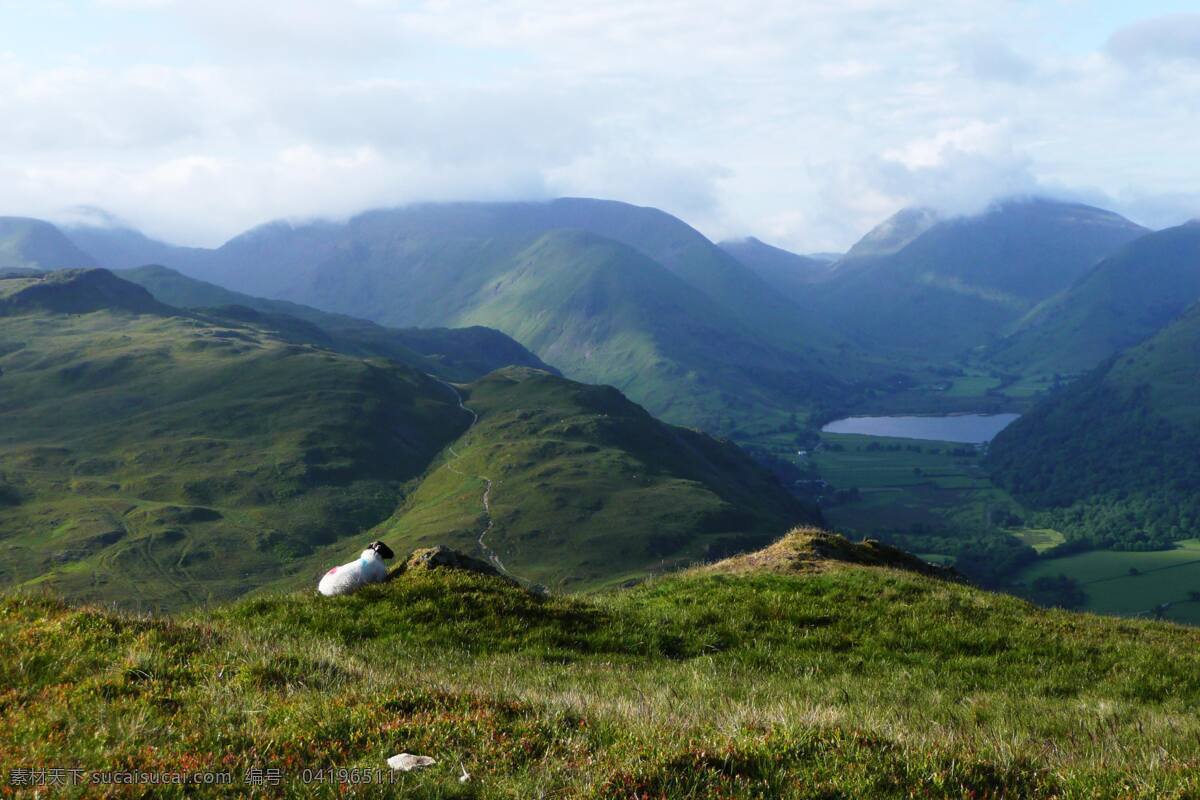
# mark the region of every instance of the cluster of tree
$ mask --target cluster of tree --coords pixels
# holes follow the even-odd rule
[[[1194,535],[1200,525],[1200,437],[1153,412],[1147,386],[1124,389],[1106,384],[1102,369],[1072,384],[1001,433],[992,443],[986,461],[994,479],[1027,506],[1039,510],[1038,523],[1058,529],[1071,538],[1085,538],[1095,547],[1136,550],[1161,549],[1174,540]]]
[[[1037,513],[1038,525],[1062,531],[1070,540],[1082,540],[1093,548],[1142,551],[1166,549],[1176,540],[1193,537],[1200,528],[1200,495],[1160,490],[1126,494],[1111,493],[1091,496],[1068,507],[1043,510]]]
[[[1007,585],[1012,574],[1037,559],[1037,552],[1033,548],[1002,532],[979,532],[971,534],[915,523],[905,532],[872,534],[882,541],[912,552],[929,552],[947,555],[953,558],[952,566],[970,580],[982,586],[999,587]]]
[[[1078,581],[1062,574],[1054,576],[1044,576],[1035,579],[1021,594],[1031,601],[1043,606],[1076,609],[1080,608],[1086,603],[1087,595]]]
[[[816,469],[809,465],[801,466],[793,460],[781,458],[770,452],[760,447],[750,446],[743,446],[743,450],[749,455],[761,466],[773,475],[783,486],[788,487],[793,491],[798,481],[805,481],[817,479]]]
[[[902,451],[921,453],[922,449],[917,445],[883,444],[877,441],[873,441],[864,446],[860,446],[858,450],[864,450],[867,452],[904,452]]]

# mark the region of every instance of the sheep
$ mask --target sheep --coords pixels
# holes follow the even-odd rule
[[[394,553],[387,545],[380,541],[374,541],[364,551],[356,561],[334,567],[327,571],[319,582],[318,591],[324,596],[332,596],[350,593],[367,584],[386,580],[388,572],[382,560],[393,558]]]

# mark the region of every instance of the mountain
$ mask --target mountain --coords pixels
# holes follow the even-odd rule
[[[514,340],[498,331],[480,326],[461,328],[389,328],[349,316],[331,313],[294,303],[254,297],[191,278],[165,267],[150,265],[119,271],[120,277],[148,289],[159,300],[178,308],[205,309],[210,313],[270,328],[278,335],[299,343],[316,344],[353,355],[386,357],[438,375],[449,380],[470,380],[505,366],[527,366],[549,371],[555,371]]]
[[[454,444],[454,457],[434,468],[393,519],[380,526],[378,536],[407,549],[444,543],[464,549],[474,548],[485,524],[489,546],[513,574],[529,581],[576,588],[644,574],[646,568],[711,558],[767,543],[787,524],[820,521],[820,512],[797,501],[738,448],[689,429],[664,425],[611,387],[580,384],[527,368],[511,368],[494,373],[461,389],[466,406],[479,417],[475,426]],[[479,498],[487,487],[490,510],[486,514]]]
[[[1114,353],[1139,342],[1158,331],[1200,297],[1200,221],[1141,236],[1095,266],[1065,291],[1040,304],[1018,323],[1016,331],[989,350],[989,359],[1005,367],[1052,372],[1076,372],[1091,369]]]
[[[76,246],[54,226],[41,220],[17,217],[0,217],[0,269],[49,269],[91,267],[97,265],[96,260]]]
[[[942,220],[939,214],[933,209],[922,207],[904,208],[875,227],[860,239],[840,260],[847,263],[863,259],[894,255]]]
[[[1200,700],[1200,632],[1177,625],[1039,609],[1020,600],[915,572],[887,549],[802,529],[752,559],[671,575],[630,589],[544,597],[477,571],[405,563],[392,580],[344,597],[324,598],[311,591],[263,593],[230,605],[173,617],[137,615],[39,597],[0,596],[0,670],[6,693],[0,716],[0,747],[12,764],[70,764],[89,785],[118,767],[151,776],[183,772],[213,776],[179,790],[156,786],[154,796],[222,797],[252,793],[330,797],[354,780],[354,793],[369,797],[774,798],[1121,798],[1189,797],[1197,771],[1195,707]],[[410,773],[391,772],[385,760],[400,752],[429,757],[434,764]]]
[[[850,384],[887,371],[866,363],[743,264],[679,220],[658,210],[607,201],[563,199],[545,203],[467,203],[414,206],[363,213],[344,222],[273,223],[251,230],[196,260],[190,250],[177,266],[187,274],[237,291],[303,304],[392,326],[487,326],[503,331],[573,379],[612,384],[665,419],[717,431],[730,431],[747,420],[782,419],[840,400]]]
[[[479,551],[478,535],[492,522],[491,547],[512,566],[548,583],[600,583],[756,543],[796,522],[819,518],[735,447],[657,421],[609,387],[587,387],[529,367],[502,371],[456,390],[450,384],[391,360],[353,356],[316,343],[298,344],[257,319],[166,307],[143,289],[103,269],[0,279],[0,586],[53,588],[67,596],[159,608],[187,606],[235,596],[276,581],[309,583],[310,573],[347,547],[346,538],[385,535],[397,545],[435,534]],[[493,478],[490,516],[481,505],[485,484],[476,474]]]
[[[1115,355],[1093,371],[1049,396],[992,441],[987,463],[995,479],[1028,506],[1047,511],[1047,521],[1074,537],[1100,546],[1130,549],[1158,549],[1171,541],[1194,536],[1200,524],[1200,382],[1196,371],[1200,349],[1200,307],[1196,304],[1149,340]]]
[[[95,265],[114,270],[154,264],[169,264],[182,267],[204,257],[208,250],[201,248],[181,247],[153,239],[138,231],[121,225],[76,224],[64,226],[60,229],[73,243],[93,257]]]
[[[470,421],[441,382],[394,363],[351,358],[327,350],[291,344],[250,325],[181,312],[158,303],[145,290],[99,269],[0,281],[8,313],[0,318],[0,469],[6,506],[0,518],[0,581],[8,585],[53,585],[68,595],[153,605],[177,605],[236,595],[282,574],[291,560],[388,518],[408,482]]]
[[[401,277],[413,296],[391,298],[400,304],[394,311],[372,313],[372,320],[401,325],[438,325],[438,310],[425,308],[432,295],[421,283],[433,280],[460,293],[472,291],[489,270],[551,231],[576,231],[615,241],[634,249],[723,306],[742,324],[792,342],[796,335],[767,329],[769,322],[791,318],[793,310],[748,269],[682,221],[660,210],[612,201],[578,198],[564,198],[548,202],[431,204],[365,212],[341,224],[321,221],[303,224],[273,223],[251,230],[219,248],[196,276],[238,290],[303,302],[314,300],[308,293],[331,290],[349,267],[366,274],[366,280],[393,281]],[[350,313],[351,308],[339,307],[337,294],[327,299],[330,309]],[[435,269],[448,275],[430,275]]]
[[[832,260],[799,255],[768,245],[753,237],[721,242],[719,247],[748,267],[773,288],[792,300],[804,300],[809,285],[830,277]]]
[[[682,221],[657,209],[588,198],[563,198],[548,202],[428,204],[365,212],[342,223],[315,221],[305,223],[275,222],[254,228],[213,251],[171,247],[123,229],[73,228],[68,232],[106,255],[105,265],[115,268],[161,263],[229,288],[258,295],[298,301],[330,272],[348,265],[375,270],[393,261],[396,269],[412,274],[439,266],[444,269],[481,268],[456,262],[472,258],[495,259],[551,231],[580,231],[611,239],[634,248],[711,297],[720,299],[744,322],[761,326],[763,314],[790,314],[790,310],[753,273]],[[422,314],[421,300],[402,299],[401,319],[376,320],[400,324],[431,324]]]
[[[934,357],[949,357],[988,342],[1040,302],[1068,286],[1103,258],[1147,231],[1114,213],[1078,204],[1032,199],[1001,202],[979,215],[938,220],[922,210],[899,215],[865,237],[834,268],[833,276],[814,290],[810,310],[828,324],[842,326],[854,332],[858,341]]]

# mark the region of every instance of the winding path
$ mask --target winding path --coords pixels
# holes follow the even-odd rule
[[[484,482],[485,488],[482,497],[482,504],[487,522],[486,526],[479,535],[477,542],[481,550],[489,562],[503,574],[520,582],[520,579],[506,568],[499,557],[485,542],[485,538],[494,529],[494,521],[492,517],[490,504],[492,491],[494,483],[490,477],[482,475],[468,475],[457,468],[448,460],[444,466],[452,472],[463,477],[471,477]],[[453,385],[443,380],[435,378],[453,392],[459,407],[472,416],[472,421],[464,435],[474,427],[479,418],[478,414],[465,405],[461,394]],[[462,457],[451,444],[448,448],[449,453],[457,460]]]

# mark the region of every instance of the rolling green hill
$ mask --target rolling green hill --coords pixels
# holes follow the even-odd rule
[[[839,403],[855,392],[851,385],[880,379],[893,370],[842,346],[832,329],[818,325],[750,269],[679,220],[658,210],[599,200],[565,199],[542,203],[464,203],[414,206],[363,213],[344,222],[273,223],[256,228],[199,257],[191,250],[165,265],[233,290],[307,305],[392,326],[489,326],[505,332],[572,379],[612,383],[665,419],[727,433],[746,421],[808,413],[819,406]]]
[[[151,265],[118,271],[119,277],[142,286],[163,302],[179,308],[206,309],[211,313],[243,320],[265,327],[290,340],[324,346],[354,355],[386,357],[438,375],[449,380],[470,380],[505,366],[527,366],[550,371],[555,371],[514,340],[498,331],[480,326],[461,328],[389,328],[356,318],[293,303],[254,297],[191,278],[165,267]]]
[[[449,302],[453,291],[463,294],[463,308],[449,315],[454,329],[394,329],[292,303],[255,298],[187,277],[163,267],[144,267],[121,272],[171,304],[192,307],[234,304],[313,323],[329,334],[330,344],[352,352],[386,356],[417,364],[404,354],[408,349],[435,359],[438,365],[477,367],[446,377],[465,381],[507,364],[550,369],[521,345],[491,329],[502,330],[554,364],[571,364],[570,376],[583,381],[614,385],[661,415],[718,431],[734,426],[731,420],[752,416],[756,407],[791,412],[845,391],[841,383],[821,370],[794,363],[787,352],[753,337],[721,306],[646,256],[612,240],[581,232],[557,231],[543,235],[502,263],[492,265],[487,284],[467,290],[463,285],[448,286],[435,302]],[[399,277],[392,276],[387,287],[362,288],[363,297],[384,305],[390,296],[407,294]],[[343,284],[365,280],[362,274],[350,269]]]
[[[0,269],[49,269],[89,267],[98,265],[94,258],[80,249],[54,226],[41,220],[18,217],[0,217]]]
[[[634,249],[594,235],[565,231],[545,234],[519,253],[478,292],[473,306],[455,320],[460,323],[485,325],[503,330],[578,380],[613,385],[664,418],[713,430],[728,430],[741,419],[808,408],[844,390],[842,382],[824,369],[760,339],[734,320],[725,308]]]
[[[514,576],[544,584],[577,588],[645,575],[646,571],[759,546],[793,523],[820,521],[820,512],[797,501],[738,448],[688,429],[664,425],[610,387],[579,384],[537,371],[515,368],[496,372],[462,389],[465,404],[478,416],[478,423],[456,442],[444,461],[431,470],[394,518],[380,526],[377,536],[406,548],[447,543],[464,550],[475,548],[480,532],[491,523],[486,542]],[[488,488],[490,513],[485,511],[480,496]]]
[[[404,488],[469,421],[438,381],[392,362],[362,360],[307,346],[297,346],[250,325],[178,311],[155,302],[145,290],[99,270],[0,281],[0,365],[0,496],[0,583],[52,585],[69,596],[152,606],[175,606],[233,596],[284,574],[292,560],[389,517]]]
[[[625,798],[1187,798],[1200,791],[1200,727],[1193,709],[1200,700],[1200,633],[1193,629],[1039,609],[1017,599],[914,573],[882,548],[850,544],[829,535],[799,530],[758,557],[591,596],[537,597],[497,578],[456,570],[407,569],[390,581],[347,597],[321,598],[312,591],[254,597],[231,606],[174,619],[136,616],[28,597],[0,598],[0,750],[11,765],[71,764],[89,781],[94,771],[225,772],[228,786],[154,786],[155,797],[227,796],[252,792],[291,797],[501,798],[506,797]],[[437,763],[420,773],[390,774],[384,760],[400,751],[433,757]],[[277,787],[245,783],[251,768],[281,770]]]
[[[920,214],[914,219],[893,219],[868,236],[835,266],[833,276],[814,293],[810,308],[828,324],[842,326],[874,346],[914,352],[926,358],[954,356],[998,337],[1005,328],[1043,300],[1061,290],[1103,258],[1146,231],[1116,214],[1087,206],[1036,199],[999,203],[981,215],[938,220]]]
[[[1038,306],[1019,322],[1016,331],[989,350],[988,358],[997,364],[1018,369],[1071,373],[1089,370],[1119,350],[1129,347],[1154,334],[1200,297],[1200,222],[1194,222],[1139,237],[1084,275],[1069,288]]]
[[[1129,549],[1154,549],[1194,535],[1200,524],[1200,386],[1197,376],[1197,355],[1200,351],[1200,306],[1195,306],[1150,339],[1109,359],[1094,371],[1048,397],[992,441],[987,462],[995,478],[1027,505],[1048,510],[1050,526],[1099,546]]]
[[[659,423],[612,388],[582,386],[546,372],[524,368],[497,373],[461,389],[474,411],[466,411],[451,385],[388,359],[355,357],[314,343],[298,344],[249,312],[245,319],[166,307],[142,288],[99,269],[0,279],[0,585],[52,586],[67,596],[153,607],[178,607],[231,597],[270,583],[306,583],[325,566],[345,560],[346,536],[385,535],[397,545],[440,536],[481,553],[477,538],[490,520],[495,527],[490,545],[520,573],[550,583],[601,583],[714,552],[750,546],[798,521],[817,519],[735,447]],[[477,475],[494,478],[491,516],[481,507],[485,483]]]

